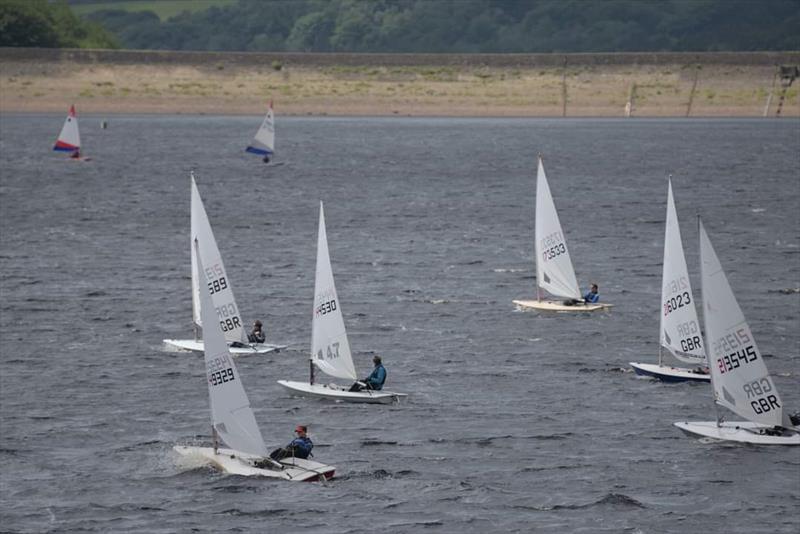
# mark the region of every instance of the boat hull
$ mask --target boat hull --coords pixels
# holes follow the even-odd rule
[[[765,430],[769,430],[772,427],[747,421],[723,422],[719,424],[715,421],[704,421],[702,422],[677,422],[673,424],[686,434],[693,437],[711,438],[717,440],[763,445],[800,445],[800,433],[792,430],[781,436],[777,436],[759,433]]]
[[[369,390],[357,392],[351,392],[337,385],[317,384],[310,384],[306,382],[302,382],[279,380],[277,383],[293,393],[307,397],[320,398],[355,403],[386,404],[394,402],[399,402],[400,398],[408,396],[406,394],[386,391],[373,391]]]
[[[288,348],[287,346],[265,343],[261,344],[249,344],[243,347],[233,347],[229,345],[229,350],[232,355],[259,354],[263,354],[273,352],[278,352],[282,349]],[[170,350],[188,351],[202,353],[204,350],[204,345],[202,340],[187,339],[183,340],[169,339],[162,340]]]
[[[706,383],[710,382],[710,374],[704,374],[696,372],[692,369],[643,363],[629,362],[629,365],[633,368],[637,375],[654,378],[666,382],[701,382]]]
[[[320,481],[333,478],[335,471],[335,467],[312,461],[296,458],[287,458],[280,461],[284,469],[265,469],[254,467],[253,462],[261,458],[257,456],[229,449],[221,448],[216,452],[210,447],[200,447],[176,445],[172,449],[182,456],[198,458],[203,460],[221,471],[229,474],[245,476],[257,476],[294,481]]]
[[[522,311],[529,310],[534,310],[560,312],[576,312],[576,313],[597,311],[611,308],[614,304],[600,303],[588,304],[584,303],[580,303],[573,305],[566,305],[561,301],[525,300],[515,300],[511,301]]]

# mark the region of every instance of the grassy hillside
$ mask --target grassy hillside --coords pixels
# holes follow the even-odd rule
[[[114,9],[132,12],[141,11],[152,11],[163,21],[168,19],[184,11],[195,12],[203,11],[215,6],[220,7],[233,4],[238,0],[130,0],[122,2],[105,2],[101,1],[85,4],[72,5],[71,9],[77,16],[84,16],[97,11]]]
[[[74,102],[83,113],[155,113],[262,114],[269,99],[274,99],[278,114],[561,117],[753,117],[776,116],[781,103],[781,116],[798,117],[800,113],[797,82],[783,92],[778,65],[800,65],[800,53],[621,54],[543,55],[284,54],[76,50],[0,48],[0,112],[62,111]]]

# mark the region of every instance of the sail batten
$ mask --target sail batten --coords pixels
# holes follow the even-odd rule
[[[314,300],[312,314],[312,333],[311,356],[313,364],[323,372],[331,376],[344,379],[356,380],[357,376],[354,366],[343,318],[342,309],[336,291],[330,259],[325,225],[323,205],[320,201],[320,211],[318,235]]]
[[[535,244],[537,275],[537,284],[553,295],[560,297],[579,300],[581,296],[564,235],[545,174],[541,157],[538,159],[535,223]]]
[[[718,404],[753,422],[771,426],[791,426],[788,415],[783,408],[783,402],[771,377],[748,324],[731,288],[717,256],[703,225],[699,222],[702,294],[705,326],[705,338],[715,400]]]

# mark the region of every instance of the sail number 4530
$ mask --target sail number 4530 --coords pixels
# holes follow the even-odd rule
[[[331,313],[337,309],[335,298],[331,300],[322,303],[317,306],[315,310],[315,315],[325,315]]]

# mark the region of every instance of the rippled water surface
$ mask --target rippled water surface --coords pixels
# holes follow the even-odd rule
[[[243,152],[261,117],[115,116],[102,131],[99,116],[81,116],[83,144],[92,162],[75,163],[50,150],[63,121],[63,115],[0,116],[0,272],[1,288],[0,459],[2,530],[17,532],[477,532],[796,533],[800,528],[800,448],[752,447],[704,443],[681,435],[673,421],[714,419],[708,385],[668,385],[635,378],[626,363],[656,360],[667,175],[671,172],[692,280],[699,285],[696,215],[701,215],[787,406],[800,410],[800,177],[800,122],[757,120],[588,120],[277,118],[279,166],[267,166]],[[164,352],[162,338],[190,336],[189,172],[193,169],[245,320],[263,319],[271,340],[291,345],[282,353],[237,359],[246,388],[269,448],[286,443],[296,423],[309,424],[317,460],[336,465],[338,478],[326,484],[301,484],[223,475],[205,467],[181,463],[170,450],[175,443],[209,443],[208,397],[201,356]],[[391,388],[411,395],[399,406],[362,406],[293,398],[275,380],[306,377],[319,200],[324,200],[334,274],[359,373],[367,373],[373,352],[384,356]],[[514,312],[511,299],[534,296],[533,216],[536,153],[541,151],[582,288],[594,280],[612,311],[582,316]]]

